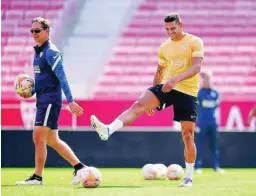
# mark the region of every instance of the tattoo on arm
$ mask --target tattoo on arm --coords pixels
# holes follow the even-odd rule
[[[164,72],[165,74],[166,67],[162,66],[159,65],[157,69],[157,71],[154,77],[153,86],[154,86],[161,83],[164,77]]]

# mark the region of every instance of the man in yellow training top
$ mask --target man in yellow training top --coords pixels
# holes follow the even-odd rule
[[[123,127],[129,125],[142,114],[146,112],[150,115],[154,115],[154,109],[161,110],[170,106],[173,105],[174,111],[174,120],[181,122],[182,136],[185,146],[184,153],[186,165],[186,176],[183,180],[180,186],[184,187],[188,187],[192,186],[192,179],[196,154],[196,149],[194,141],[194,135],[195,123],[197,116],[197,95],[199,88],[199,74],[202,64],[204,54],[203,43],[201,39],[193,35],[187,33],[182,30],[183,24],[179,15],[174,13],[175,14],[168,14],[164,19],[166,32],[170,36],[159,48],[158,67],[154,79],[153,86],[143,92],[139,99],[133,103],[131,107],[120,115],[110,124],[106,125],[101,122],[93,115],[91,117],[91,122],[92,126],[98,133],[102,140],[107,140],[111,134]]]

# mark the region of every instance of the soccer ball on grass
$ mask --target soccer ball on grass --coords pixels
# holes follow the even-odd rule
[[[81,175],[82,180],[81,178],[82,185],[86,188],[94,188],[100,185],[101,181],[102,181],[102,177],[100,172],[97,168],[93,167],[87,167],[83,169],[83,173]]]
[[[176,164],[172,164],[168,166],[167,176],[169,180],[178,180],[184,175],[184,171],[182,167],[180,165]]]

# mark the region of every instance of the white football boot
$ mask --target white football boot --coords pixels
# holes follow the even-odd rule
[[[81,180],[82,182],[82,178],[83,178],[86,166],[78,170],[73,172],[73,178],[71,182],[71,184],[76,185],[80,183]]]
[[[99,135],[99,136],[101,139],[106,141],[107,139],[108,141],[109,135],[109,127],[108,129],[107,125],[104,124],[98,120],[96,116],[92,115],[91,118],[91,123],[92,127],[96,130]]]
[[[202,174],[202,170],[200,169],[195,169],[195,173],[198,174]]]
[[[27,179],[23,181],[16,181],[16,185],[43,185],[43,181],[37,177],[33,175],[31,176]]]
[[[192,187],[192,180],[188,178],[184,178],[181,183],[179,187]]]
[[[226,171],[222,169],[218,167],[219,168],[217,168],[213,170],[217,173],[224,174],[225,172]]]

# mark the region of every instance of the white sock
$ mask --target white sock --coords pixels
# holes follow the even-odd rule
[[[109,131],[109,133],[110,135],[116,131],[122,128],[123,126],[123,122],[118,119],[115,119],[112,123],[108,125]]]
[[[192,180],[193,177],[194,163],[189,163],[185,162],[186,166],[186,178],[188,178]]]

